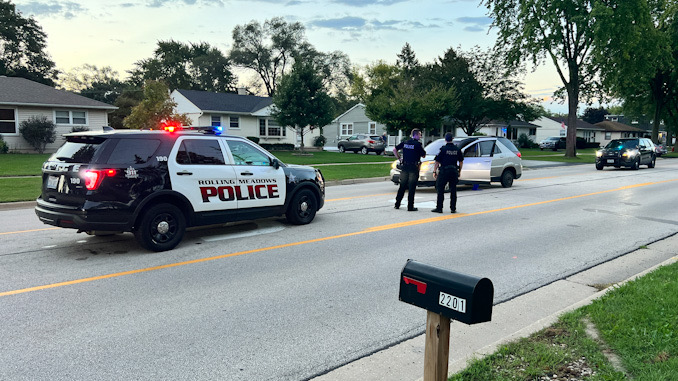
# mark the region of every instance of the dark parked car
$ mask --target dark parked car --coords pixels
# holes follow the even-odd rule
[[[560,148],[564,149],[565,147],[566,149],[566,137],[549,137],[539,142],[539,147],[541,150],[546,149],[551,149],[555,151],[556,150]]]
[[[650,168],[654,168],[656,161],[656,154],[655,147],[650,139],[642,138],[626,138],[622,139],[615,139],[611,141],[603,148],[597,151],[596,156],[596,169],[601,170],[606,166],[612,166],[619,168],[623,166],[631,168],[635,170],[639,169],[640,165],[646,165]]]

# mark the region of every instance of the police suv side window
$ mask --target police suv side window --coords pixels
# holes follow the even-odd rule
[[[154,139],[121,139],[118,143],[107,161],[108,164],[143,164],[148,162],[153,156],[160,144],[160,140]]]
[[[266,166],[270,165],[270,158],[253,146],[243,141],[231,140],[226,140],[227,144],[232,154],[235,165],[249,165]]]
[[[189,165],[204,165],[225,164],[224,156],[218,141],[214,139],[188,139],[182,141],[176,159],[177,163]]]

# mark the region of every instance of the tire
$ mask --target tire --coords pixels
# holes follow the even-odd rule
[[[376,153],[375,151],[376,155],[380,155],[385,151],[376,151]]]
[[[638,170],[640,166],[640,158],[637,158],[633,163],[631,167],[632,170]]]
[[[602,163],[596,163],[596,165],[595,165],[597,170],[603,170],[604,166]]]
[[[509,170],[505,170],[502,174],[501,179],[501,183],[502,187],[507,188],[511,187],[513,183],[515,177],[512,171]]]
[[[339,148],[339,152],[342,153],[346,152],[345,151],[345,150],[344,146],[341,145],[337,148]]]
[[[137,226],[134,233],[136,240],[146,249],[156,252],[170,250],[177,246],[182,239],[186,229],[186,224],[185,217],[179,208],[171,204],[164,203],[155,205],[141,213],[142,217]]]
[[[369,151],[368,151],[367,147],[363,147],[360,149],[360,153],[364,155],[367,155]]]
[[[286,212],[286,217],[289,222],[296,225],[302,225],[310,223],[314,218],[318,209],[318,204],[314,193],[308,189],[303,189],[294,196]]]
[[[651,160],[648,164],[648,168],[655,168],[656,162],[656,157],[654,156],[652,156]]]

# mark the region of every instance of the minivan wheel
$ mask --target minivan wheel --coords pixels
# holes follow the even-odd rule
[[[505,170],[502,174],[501,179],[501,183],[502,187],[507,188],[512,186],[515,177],[512,171],[508,170]]]
[[[367,155],[368,153],[368,149],[366,147],[362,147],[360,151],[362,153],[360,154]]]
[[[314,218],[318,209],[318,205],[314,193],[308,189],[303,189],[296,194],[289,205],[286,213],[286,217],[289,222],[296,225],[302,225],[310,223]]]
[[[174,249],[182,239],[186,228],[185,217],[179,208],[171,204],[158,204],[143,212],[143,216],[136,227],[134,234],[137,241],[145,248],[152,251],[164,251]]]

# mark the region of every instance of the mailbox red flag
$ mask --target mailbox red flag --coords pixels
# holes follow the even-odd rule
[[[418,293],[425,294],[427,286],[426,283],[421,281],[404,276],[403,275],[403,279],[406,285],[407,284],[411,284],[416,285]]]

